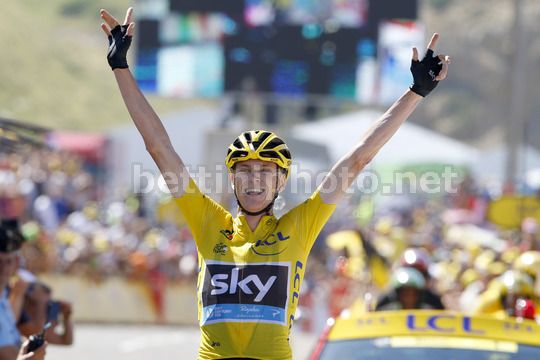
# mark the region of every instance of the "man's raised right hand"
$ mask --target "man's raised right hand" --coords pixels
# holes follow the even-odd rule
[[[125,69],[129,67],[127,61],[127,53],[131,43],[135,25],[133,21],[133,9],[129,8],[127,11],[124,22],[121,26],[116,18],[111,15],[107,10],[101,8],[100,12],[101,18],[105,21],[101,25],[102,29],[108,37],[109,43],[109,47],[107,57],[108,62],[112,70],[119,69]]]

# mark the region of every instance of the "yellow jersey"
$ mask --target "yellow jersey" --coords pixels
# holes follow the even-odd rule
[[[202,334],[198,359],[219,359],[237,357],[264,359],[292,359],[292,354],[289,342],[289,334],[298,302],[301,283],[305,273],[307,257],[317,236],[335,209],[335,205],[325,204],[317,191],[308,199],[278,219],[273,216],[263,216],[255,230],[251,230],[242,214],[235,218],[226,209],[202,193],[191,178],[190,182],[183,196],[175,199],[192,232],[199,253],[199,272],[197,284],[198,306],[198,318]]]

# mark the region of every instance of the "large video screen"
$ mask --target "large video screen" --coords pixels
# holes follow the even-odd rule
[[[159,18],[150,18],[138,20],[138,30],[135,75],[139,85],[143,91],[171,97],[216,97],[222,95],[224,88],[224,76],[225,66],[224,62],[223,39],[227,31],[235,31],[236,22],[223,13],[176,13],[168,12]]]
[[[398,47],[417,40],[417,36],[398,35],[398,44],[385,34],[400,32],[399,28],[391,27],[395,18],[413,22],[417,16],[417,0],[257,0],[138,0],[135,5],[138,10],[138,24],[135,75],[143,91],[178,97],[215,97],[227,92],[253,91],[288,96],[326,95],[356,100],[367,104],[385,100],[379,94],[379,90],[388,88],[393,79],[399,80],[396,86],[404,85],[399,73],[404,68],[391,61],[400,58]],[[386,40],[381,44],[381,36]]]
[[[367,21],[367,12],[368,0],[283,0],[279,1],[263,0],[246,0],[244,13],[246,24],[250,26],[265,26],[274,24],[283,25],[300,25],[318,23],[333,22],[336,26],[353,27],[362,27]]]
[[[306,26],[283,26],[276,29],[261,28],[248,32],[240,32],[234,36],[229,37],[225,43],[226,70],[225,75],[225,89],[241,91],[253,91],[301,96],[309,94],[326,94],[339,97],[354,98],[356,91],[356,82],[355,77],[358,60],[357,48],[358,44],[367,42],[375,45],[376,33],[360,29],[343,28],[331,33],[324,32],[320,29],[306,30]]]

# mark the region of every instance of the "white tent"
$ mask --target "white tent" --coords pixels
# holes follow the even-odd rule
[[[129,123],[111,131],[108,135],[110,142],[109,156],[108,160],[109,174],[108,184],[110,189],[116,189],[128,186],[132,188],[134,179],[143,171],[159,174],[157,167],[151,157],[147,152],[141,136],[133,124]],[[204,107],[194,107],[181,112],[165,116],[162,121],[171,139],[173,146],[179,154],[182,154],[182,158],[187,166],[200,166],[204,160],[205,151],[204,147],[206,134],[209,130],[217,128],[220,120],[218,110]]]
[[[391,140],[384,146],[374,160],[374,164],[389,165],[433,163],[459,165],[472,165],[478,160],[479,152],[474,148],[445,136],[411,123],[404,123]],[[311,123],[301,124],[294,127],[292,132],[296,137],[328,145],[331,157],[335,161],[350,151],[374,122],[379,118],[382,113],[374,111],[361,111],[337,116]]]
[[[481,159],[474,167],[474,171],[479,179],[485,182],[490,181],[495,181],[502,182],[505,178],[505,170],[507,158],[507,148],[503,146],[499,146],[482,152]],[[517,173],[517,177],[523,180],[526,177],[531,186],[536,187],[537,182],[534,170],[536,169],[540,169],[540,152],[529,146],[519,146],[518,151],[519,157]]]

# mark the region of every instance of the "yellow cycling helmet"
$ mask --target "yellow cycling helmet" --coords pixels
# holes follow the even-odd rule
[[[480,280],[480,275],[477,270],[473,269],[474,268],[469,268],[462,273],[459,278],[459,281],[463,289],[464,288],[465,288],[474,282]]]
[[[511,264],[519,257],[521,252],[519,248],[517,246],[513,246],[503,251],[500,258],[503,262],[507,264]]]
[[[253,159],[271,162],[284,169],[288,177],[291,162],[291,154],[287,146],[283,140],[275,134],[269,131],[263,130],[253,130],[242,133],[229,147],[225,161],[226,165],[230,171],[239,162]]]
[[[525,273],[520,271],[514,270],[508,270],[498,278],[502,285],[501,289],[502,295],[506,295],[510,294],[524,296],[534,296],[533,282],[531,278]]]
[[[540,275],[540,251],[528,251],[523,253],[515,260],[513,265],[514,269],[525,272],[535,279]]]
[[[498,276],[504,273],[504,272],[508,270],[508,265],[501,261],[495,261],[487,265],[487,271],[489,275]]]

